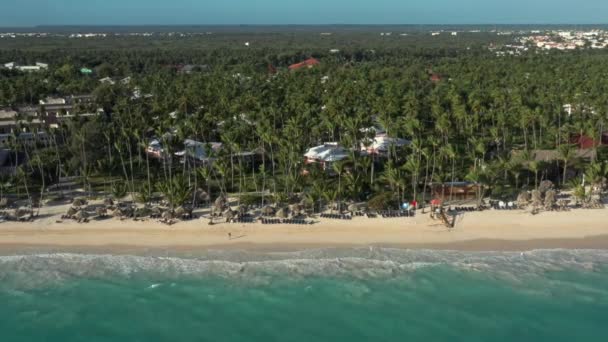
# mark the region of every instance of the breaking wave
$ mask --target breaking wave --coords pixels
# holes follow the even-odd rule
[[[0,282],[12,284],[15,288],[37,288],[72,279],[95,279],[117,277],[138,277],[143,276],[157,279],[175,279],[185,277],[216,277],[240,279],[251,282],[270,282],[273,277],[280,276],[294,280],[310,277],[346,277],[358,279],[392,277],[410,274],[422,268],[445,267],[471,272],[482,272],[489,276],[513,281],[552,271],[571,270],[590,272],[603,269],[608,265],[608,250],[540,250],[521,253],[507,252],[466,252],[423,250],[409,250],[385,248],[355,248],[351,249],[322,249],[283,253],[264,253],[241,251],[214,251],[193,257],[69,254],[43,254],[0,256]]]

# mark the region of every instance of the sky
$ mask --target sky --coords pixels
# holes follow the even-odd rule
[[[0,14],[0,27],[50,25],[213,25],[248,24],[260,25],[271,24],[604,24],[608,23],[608,0],[398,0],[0,0],[2,4]]]

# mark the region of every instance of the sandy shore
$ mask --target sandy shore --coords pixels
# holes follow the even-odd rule
[[[547,249],[558,248],[583,249],[608,249],[608,210],[580,210],[566,212],[552,212],[533,215],[524,211],[489,211],[464,214],[458,218],[456,227],[449,231],[440,222],[431,220],[426,214],[412,218],[380,219],[356,218],[351,221],[322,220],[313,225],[305,226],[246,224],[217,224],[209,227],[207,218],[178,223],[169,227],[154,220],[140,221],[110,219],[81,224],[71,221],[58,222],[58,216],[50,211],[45,218],[29,223],[8,222],[0,224],[0,251],[17,251],[35,248],[59,251],[90,250],[131,251],[156,249],[177,250],[241,249],[290,250],[331,247],[370,246],[486,251]]]

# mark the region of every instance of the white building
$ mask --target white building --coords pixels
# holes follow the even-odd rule
[[[322,145],[311,148],[304,154],[306,164],[320,164],[325,169],[333,163],[339,161],[346,159],[350,153],[336,142],[330,142]]]

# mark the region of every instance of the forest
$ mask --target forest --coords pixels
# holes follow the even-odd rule
[[[161,198],[173,208],[212,202],[216,197],[231,196],[249,204],[307,202],[315,211],[336,203],[365,203],[374,208],[397,208],[404,202],[426,203],[432,199],[432,186],[468,182],[479,186],[479,198],[514,200],[522,191],[535,189],[547,179],[560,189],[573,191],[581,202],[589,201],[594,192],[605,189],[608,166],[603,139],[608,131],[608,51],[581,49],[569,52],[540,52],[533,49],[524,55],[498,57],[487,48],[507,43],[514,38],[485,32],[435,36],[421,32],[381,36],[376,32],[340,32],[328,36],[315,32],[233,32],[182,37],[28,38],[0,39],[0,64],[11,62],[23,64],[48,63],[48,70],[27,73],[0,68],[0,108],[17,110],[23,106],[37,106],[43,98],[92,94],[103,113],[92,118],[76,116],[56,127],[44,128],[50,139],[32,144],[19,143],[18,132],[28,132],[33,118],[19,114],[10,145],[3,147],[27,159],[10,173],[2,173],[1,196],[30,201],[32,208],[62,196],[51,187],[66,178],[74,179],[88,196],[112,196],[117,199],[130,195],[143,204]],[[348,157],[322,167],[304,162],[305,151],[326,142],[336,142],[348,151]],[[369,127],[376,127],[390,137],[409,140],[407,146],[392,146],[385,156],[362,153],[360,146],[374,139]],[[211,163],[176,157],[187,139],[204,143],[221,142],[224,146],[218,152],[206,147]],[[591,158],[582,157],[578,144],[582,137],[593,140]],[[154,139],[163,145],[162,158],[152,158],[146,149]],[[290,65],[313,57],[320,62],[311,68],[289,69]],[[537,151],[554,151],[552,160],[539,160]],[[130,76],[130,82],[101,83],[100,78],[123,79]],[[244,151],[254,151],[255,158],[244,158]],[[196,66],[190,71],[181,72],[184,65]],[[92,74],[82,74],[81,68],[90,68]],[[133,96],[134,92],[150,96]]]

